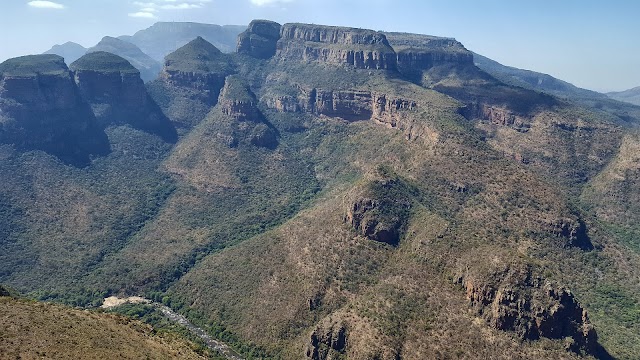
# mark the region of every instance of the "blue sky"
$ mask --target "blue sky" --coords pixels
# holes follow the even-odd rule
[[[54,0],[50,1],[2,0],[0,6],[2,39],[0,43],[0,60],[20,55],[44,52],[54,44],[74,41],[88,47],[93,45],[106,35],[114,36],[131,34],[158,21],[192,21],[219,24],[246,24],[254,18],[264,18],[281,22],[303,22],[360,27],[389,31],[403,31],[453,37],[457,38],[469,49],[508,65],[547,73],[580,86],[599,91],[622,90],[640,85],[640,26],[637,19],[640,15],[640,1],[630,0],[414,0],[136,0]]]

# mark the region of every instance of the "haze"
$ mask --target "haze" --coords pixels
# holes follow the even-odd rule
[[[640,85],[640,48],[637,43],[640,32],[636,17],[640,10],[640,3],[622,0],[605,2],[589,0],[489,1],[461,0],[457,1],[363,0],[327,0],[323,1],[299,0],[245,0],[229,1],[207,0],[91,0],[21,1],[1,2],[0,9],[3,19],[0,29],[5,36],[0,47],[0,60],[22,55],[40,53],[49,49],[52,45],[72,41],[87,47],[95,45],[103,36],[129,35],[158,21],[189,21],[219,24],[248,24],[252,19],[264,18],[280,22],[301,22],[358,27],[389,31],[401,31],[455,37],[469,49],[507,65],[547,73],[581,87],[603,92],[623,90]]]

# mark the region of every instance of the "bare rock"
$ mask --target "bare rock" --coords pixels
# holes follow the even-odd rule
[[[346,351],[347,343],[347,328],[345,323],[341,322],[335,322],[325,321],[320,325],[311,333],[309,342],[306,349],[305,354],[307,359],[318,360],[325,360],[338,359],[343,357]]]
[[[262,59],[268,59],[274,56],[276,52],[276,44],[280,37],[280,33],[281,25],[273,21],[261,20],[253,20],[249,25],[247,30],[240,34],[237,41],[237,52],[241,54],[245,54]]]
[[[384,34],[370,30],[341,27],[291,23],[282,26],[280,39],[277,44],[276,57],[283,61],[292,61],[317,62],[336,65],[348,65],[361,69],[376,69],[395,70],[397,66],[396,54],[389,44]]]
[[[467,298],[472,306],[483,316],[490,325],[499,330],[516,332],[522,339],[535,340],[541,337],[556,339],[570,338],[569,350],[577,352],[584,351],[592,354],[597,351],[597,335],[593,326],[589,321],[587,313],[576,300],[570,291],[562,287],[544,281],[538,277],[533,276],[531,268],[526,266],[513,266],[480,280],[460,276],[460,280],[466,291]]]

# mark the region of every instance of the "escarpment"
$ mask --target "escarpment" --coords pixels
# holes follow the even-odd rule
[[[277,47],[275,57],[281,61],[292,61],[315,62],[337,65],[348,65],[360,69],[375,69],[396,70],[397,66],[396,54],[389,44],[384,34],[375,31],[362,29],[292,23],[283,25],[280,38],[277,43]]]
[[[19,150],[42,150],[53,155],[70,164],[82,166],[87,165],[92,155],[102,155],[108,153],[110,148],[106,135],[99,127],[89,105],[82,99],[71,74],[62,57],[55,55],[35,55],[10,59],[0,64],[0,142],[12,144]]]
[[[70,66],[73,71],[75,80],[82,96],[91,106],[98,122],[102,127],[127,124],[131,126],[160,136],[167,141],[174,142],[178,136],[173,126],[147,92],[138,70],[126,60],[116,55],[106,52],[92,52],[79,59]]]
[[[217,104],[220,92],[225,82],[225,77],[235,72],[235,67],[229,56],[223,53],[213,45],[202,38],[198,37],[177,50],[166,57],[164,66],[159,78],[148,85],[148,90],[180,132],[186,132],[202,121],[211,108]]]
[[[567,344],[568,350],[577,352],[584,351],[592,354],[597,351],[597,335],[593,326],[590,322],[586,311],[578,302],[570,291],[542,279],[534,274],[531,267],[522,265],[513,265],[480,279],[462,276],[457,280],[465,287],[467,300],[487,322],[496,329],[515,332],[523,339],[535,340],[541,337],[553,339],[571,339]]]
[[[473,54],[469,51],[459,42],[454,39],[415,34],[399,33],[385,33],[386,38],[397,54],[397,60],[398,70],[406,76],[412,79],[420,79],[422,71],[430,69],[437,66],[447,65],[463,66],[473,66]]]

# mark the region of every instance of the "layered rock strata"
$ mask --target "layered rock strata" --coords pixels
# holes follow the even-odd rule
[[[74,165],[83,166],[89,164],[91,156],[109,153],[109,144],[106,135],[99,127],[89,105],[81,97],[72,76],[62,57],[55,55],[35,55],[10,59],[0,65],[0,142],[15,145],[18,150],[42,150],[58,157],[64,161]]]
[[[71,64],[75,81],[82,96],[91,106],[98,122],[102,127],[127,124],[135,128],[161,136],[164,140],[172,142],[177,140],[177,134],[173,126],[147,92],[138,70],[122,57],[106,52],[91,52]]]
[[[283,61],[317,62],[336,65],[346,65],[361,69],[378,69],[395,70],[397,66],[396,54],[389,44],[384,34],[375,31],[362,29],[292,23],[283,25],[281,30],[280,39],[277,43],[276,58]]]

